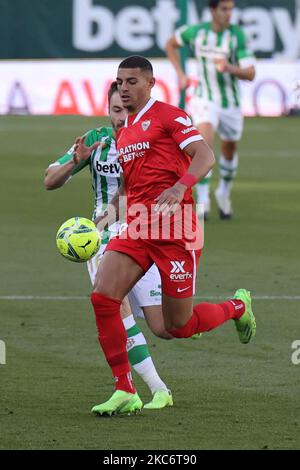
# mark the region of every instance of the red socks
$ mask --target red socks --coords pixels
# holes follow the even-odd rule
[[[98,293],[91,293],[91,299],[95,314],[99,341],[107,361],[111,368],[116,381],[116,389],[132,393],[136,392],[131,376],[130,369],[126,347],[127,339],[127,335],[120,314],[120,300],[110,298]],[[185,325],[174,330],[169,331],[174,337],[181,338],[191,337],[192,335],[197,333],[211,330],[222,324],[229,319],[237,319],[241,317],[245,310],[245,304],[240,300],[235,299],[219,304],[202,303],[194,306],[192,316]]]
[[[245,310],[245,304],[240,300],[235,299],[219,304],[202,303],[194,306],[192,316],[185,325],[174,330],[169,331],[174,337],[181,338],[185,338],[190,337],[195,334],[201,332],[209,331],[217,327],[230,319],[239,319]]]
[[[127,335],[120,314],[120,309],[121,301],[107,297],[101,294],[92,292],[91,297],[91,301],[93,305],[96,319],[96,323],[98,331],[98,339],[108,363],[111,368],[116,381],[116,389],[123,390],[132,393],[136,391],[131,377],[130,368],[126,347],[127,339]]]
[[[131,374],[131,372],[129,372],[129,373],[115,377],[116,383],[115,387],[117,391],[118,390],[122,390],[131,393],[136,393],[136,390],[134,386]]]

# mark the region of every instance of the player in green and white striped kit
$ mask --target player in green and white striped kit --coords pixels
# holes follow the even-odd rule
[[[188,79],[181,67],[177,49],[186,44],[190,45],[197,61],[198,71],[198,86],[194,96],[190,102],[190,112],[194,123],[209,145],[213,146],[214,132],[217,131],[221,140],[221,153],[219,161],[220,179],[215,195],[221,219],[228,219],[232,217],[231,190],[238,167],[237,143],[241,138],[243,127],[243,118],[240,107],[240,96],[238,80],[253,80],[255,76],[254,56],[247,48],[247,42],[244,32],[239,26],[230,24],[230,20],[234,6],[234,0],[208,0],[212,18],[210,22],[179,28],[172,37],[168,40],[166,48],[167,55],[177,71],[180,88],[184,90],[188,85]],[[197,203],[204,205],[204,213],[206,220],[210,209],[209,183],[211,176],[211,172],[196,186],[197,192]]]
[[[91,173],[93,187],[95,194],[95,204],[93,216],[94,220],[103,214],[118,191],[120,184],[120,176],[121,168],[118,162],[115,141],[115,136],[118,129],[123,126],[126,116],[126,111],[123,106],[117,91],[116,82],[113,82],[108,94],[110,115],[113,127],[104,127],[88,131],[84,137],[78,139],[68,152],[47,168],[44,182],[47,189],[55,189],[60,187],[83,168],[89,166]],[[164,327],[161,306],[161,279],[157,268],[154,264],[140,281],[135,285],[129,295],[131,303],[131,309],[127,299],[122,305],[121,313],[128,338],[127,347],[130,362],[134,369],[150,388],[153,398],[144,408],[157,409],[173,405],[171,394],[166,385],[159,376],[154,365],[144,336],[134,319],[131,311],[137,316],[145,316],[147,322],[153,333],[166,339],[170,338]],[[92,283],[94,282],[99,262],[102,255],[110,238],[118,233],[120,226],[120,222],[116,222],[102,233],[102,243],[99,252],[88,263],[88,269]]]

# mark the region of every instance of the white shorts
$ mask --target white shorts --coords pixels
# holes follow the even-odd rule
[[[193,123],[197,127],[201,124],[206,122],[211,123],[214,129],[218,134],[222,140],[229,141],[236,141],[240,140],[242,134],[244,117],[239,107],[223,108],[210,101],[204,100],[197,96],[195,96],[190,100],[188,111],[192,117]]]
[[[149,270],[145,274],[135,285],[129,293],[128,297],[133,314],[138,317],[144,318],[143,312],[141,307],[156,305],[161,305],[162,294],[161,293],[161,278],[157,267],[154,263]],[[92,284],[94,284],[97,271],[100,260],[105,250],[106,245],[101,245],[99,251],[92,259],[87,262],[87,267]]]
[[[144,317],[141,307],[151,306],[156,305],[161,305],[162,301],[161,283],[161,279],[159,271],[156,265],[154,263],[149,270],[145,274],[135,285],[132,289],[128,294],[128,297],[132,311],[134,315],[140,317]]]

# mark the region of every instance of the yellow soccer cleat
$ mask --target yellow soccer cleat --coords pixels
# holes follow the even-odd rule
[[[255,336],[256,330],[256,323],[254,315],[252,311],[251,301],[251,297],[250,292],[245,289],[238,289],[235,294],[233,298],[238,299],[243,301],[245,305],[245,311],[243,315],[238,319],[234,320],[237,331],[241,343],[246,344]]]
[[[137,393],[133,394],[120,390],[116,390],[113,394],[109,400],[101,404],[94,406],[91,411],[93,413],[101,416],[106,415],[110,416],[114,414],[128,414],[135,413],[141,410],[143,406],[143,404],[139,397]]]
[[[145,409],[161,409],[169,406],[173,406],[173,400],[172,395],[170,390],[160,390],[155,392],[151,401],[145,405],[144,406]]]

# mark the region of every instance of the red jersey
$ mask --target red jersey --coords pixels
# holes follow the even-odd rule
[[[134,204],[143,204],[148,207],[156,204],[155,199],[166,189],[174,185],[186,172],[191,162],[190,157],[184,152],[184,148],[191,142],[204,140],[192,123],[191,120],[183,110],[165,103],[150,98],[147,104],[138,114],[129,116],[125,125],[118,133],[117,140],[118,158],[123,170],[128,209]],[[183,203],[193,203],[190,188],[185,193]]]

